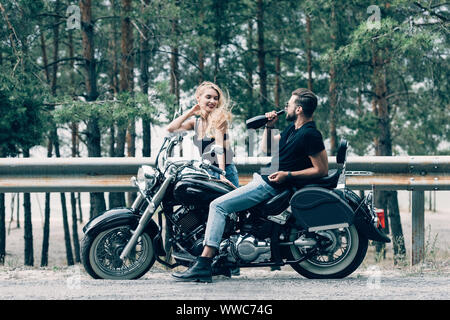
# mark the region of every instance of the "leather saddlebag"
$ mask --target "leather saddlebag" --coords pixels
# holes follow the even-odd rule
[[[291,208],[295,223],[299,227],[301,227],[311,232],[315,231],[347,227],[353,223],[354,214],[351,208],[341,197],[331,190],[318,187],[307,187],[297,191],[292,197],[290,201]]]

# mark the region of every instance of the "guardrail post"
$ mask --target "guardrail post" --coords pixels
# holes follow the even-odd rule
[[[424,213],[424,204],[425,206],[424,197],[424,191],[412,191],[412,258],[411,262],[413,266],[414,265],[424,260],[425,248],[425,244],[424,240],[425,236]]]

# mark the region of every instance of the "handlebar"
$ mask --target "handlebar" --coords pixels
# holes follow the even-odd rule
[[[159,157],[162,153],[163,158],[162,161],[162,165],[166,170],[168,166],[167,161],[168,157],[172,150],[175,145],[182,142],[183,138],[187,133],[185,132],[178,132],[176,133],[172,133],[165,137],[165,139],[158,154],[156,162],[157,168],[159,163]],[[203,153],[201,163],[199,167],[206,170],[210,169],[212,171],[225,176],[226,172],[218,167],[214,165],[212,165],[210,161],[203,158],[204,154]],[[220,147],[215,145],[211,148],[211,152],[215,152],[222,155],[223,151]],[[162,171],[165,169],[158,168]],[[189,163],[192,165],[192,162]]]
[[[210,163],[205,162],[207,161],[203,161],[201,165],[201,167],[205,169],[209,169],[221,175],[226,175],[226,172],[218,167],[214,165],[213,165]]]
[[[215,172],[221,175],[224,175],[225,177],[226,172],[218,167],[213,165],[210,165],[209,168],[210,169]]]

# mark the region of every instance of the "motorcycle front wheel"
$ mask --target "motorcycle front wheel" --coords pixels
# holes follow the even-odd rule
[[[312,279],[329,279],[344,278],[356,270],[362,262],[366,254],[368,246],[368,239],[363,234],[359,233],[355,226],[353,225],[347,228],[344,228],[321,231],[321,234],[329,240],[324,246],[318,248],[316,252],[306,260],[296,264],[291,264],[292,268],[304,277]],[[293,245],[291,247],[291,253],[295,260],[300,259],[304,254],[300,249]],[[291,236],[294,240],[296,232],[292,232]]]
[[[85,269],[93,278],[100,279],[126,280],[137,279],[143,276],[153,265],[155,260],[153,244],[150,235],[144,232],[138,239],[135,246],[124,260],[120,259],[120,255],[132,234],[129,225],[111,227],[101,232],[91,235],[87,235],[83,238],[81,247],[82,261]]]

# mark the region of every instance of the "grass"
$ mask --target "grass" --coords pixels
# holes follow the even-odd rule
[[[369,244],[368,252],[364,261],[360,269],[367,269],[374,265],[382,269],[388,270],[386,269],[396,270],[406,275],[418,275],[432,272],[433,273],[448,273],[450,270],[450,253],[447,248],[443,250],[439,243],[439,233],[433,234],[431,229],[431,225],[427,225],[425,232],[424,255],[424,260],[416,265],[412,265],[411,257],[408,251],[403,255],[394,255],[393,250],[393,244],[391,243],[385,246],[378,252],[373,244]],[[405,243],[404,239],[394,239],[392,240]]]

